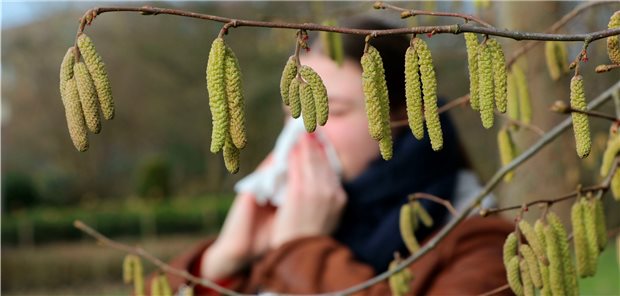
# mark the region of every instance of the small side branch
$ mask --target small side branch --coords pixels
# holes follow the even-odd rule
[[[426,199],[442,205],[454,216],[457,216],[458,214],[457,210],[455,209],[451,203],[447,200],[431,194],[426,193],[422,193],[418,192],[420,193],[414,193],[409,196],[409,200],[412,201],[422,199]]]

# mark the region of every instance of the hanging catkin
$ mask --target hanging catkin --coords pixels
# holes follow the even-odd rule
[[[608,139],[606,148],[604,152],[600,172],[601,177],[606,177],[608,174],[615,160],[616,155],[620,152],[620,136],[616,133],[610,133],[609,139]]]
[[[93,133],[98,134],[101,130],[101,122],[100,122],[98,101],[95,85],[90,75],[86,66],[82,61],[74,64],[74,75],[84,116],[88,129]]]
[[[224,145],[229,129],[229,125],[228,104],[226,100],[225,66],[226,46],[223,39],[218,37],[213,42],[209,54],[206,72],[207,87],[209,95],[209,103],[212,116],[212,137],[210,149],[212,153],[216,153],[220,151]]]
[[[507,113],[508,117],[514,120],[520,120],[519,109],[519,104],[518,91],[514,75],[511,71],[507,75]],[[519,125],[513,125],[514,128],[517,129]]]
[[[412,133],[416,139],[421,140],[424,136],[424,123],[422,101],[422,95],[420,79],[418,58],[416,53],[414,47],[410,46],[407,50],[405,56],[405,90],[408,122]]]
[[[579,201],[577,201],[572,205],[571,212],[571,222],[573,230],[573,238],[576,260],[577,274],[581,277],[587,277],[592,273],[590,261],[590,253],[588,249],[588,245],[584,219],[584,209]]]
[[[123,264],[123,282],[127,284],[131,283],[133,279],[134,259],[133,257],[136,255],[134,255],[129,254],[124,257]]]
[[[231,136],[233,144],[239,149],[243,149],[247,142],[245,122],[245,104],[242,89],[242,85],[241,72],[238,60],[233,51],[228,47],[226,47],[226,56],[224,61],[225,67],[226,99],[228,107],[229,119],[229,132]]]
[[[300,81],[298,77],[295,77],[291,82],[289,86],[289,100],[291,116],[294,118],[298,118],[301,114],[301,110],[300,87]]]
[[[597,268],[597,264],[599,252],[598,236],[597,232],[596,217],[595,208],[593,204],[587,201],[587,199],[581,199],[580,203],[582,208],[583,220],[587,242],[587,246],[589,270],[590,272],[587,276],[594,276],[596,272]]]
[[[339,33],[323,31],[321,31],[320,34],[322,45],[323,45],[325,54],[328,56],[340,66],[344,63],[344,50],[343,46],[342,37]],[[337,26],[337,22],[334,20],[327,20],[321,23],[326,26]]]
[[[504,127],[498,133],[497,138],[500,155],[501,164],[504,166],[511,162],[516,156],[516,148],[512,139],[510,131]],[[513,179],[514,171],[509,171],[504,177],[504,182],[509,182]]]
[[[576,150],[579,157],[584,158],[588,156],[590,152],[591,146],[590,131],[588,117],[586,114],[572,112],[573,127],[576,145]],[[571,108],[578,110],[585,111],[587,108],[586,100],[584,90],[583,79],[581,75],[576,75],[571,79],[570,92],[570,98]]]
[[[407,203],[407,204],[402,205],[400,210],[399,225],[401,236],[407,248],[411,254],[414,254],[420,247],[418,242],[415,236],[415,232],[417,223],[417,218],[415,214],[411,205]]]
[[[601,199],[595,197],[591,202],[593,203],[595,219],[596,227],[597,238],[597,242],[599,247],[599,251],[602,252],[607,244],[608,239],[607,235],[607,231],[605,215],[603,205]]]
[[[283,70],[280,82],[280,91],[281,95],[284,105],[289,105],[289,88],[291,83],[297,74],[297,66],[295,56],[290,56]]]
[[[113,99],[111,90],[111,86],[104,63],[100,55],[98,54],[92,41],[86,34],[81,33],[77,40],[78,47],[94,83],[96,88],[100,106],[105,119],[109,120],[113,118],[115,112]]]
[[[616,64],[620,64],[620,36],[616,35],[615,36],[611,36],[607,38],[607,50],[609,58],[612,62]],[[620,11],[616,11],[610,18],[608,25],[608,29],[620,28]]]
[[[491,50],[488,44],[482,43],[478,48],[478,65],[480,113],[483,127],[487,129],[492,128],[494,121],[494,99],[493,76],[492,55]]]
[[[361,63],[363,72],[362,75],[363,89],[365,97],[365,102],[367,117],[368,117],[369,131],[372,138],[378,141],[385,135],[383,128],[382,105],[383,98],[381,98],[382,93],[380,89],[378,74],[379,71],[377,62],[373,59],[373,55],[371,55],[371,51],[377,51],[370,45],[368,45],[368,51],[363,54],[361,58]]]
[[[564,274],[564,270],[563,261],[561,253],[562,253],[560,244],[559,239],[556,234],[552,225],[546,225],[544,230],[547,241],[547,253],[549,261],[549,287],[554,295],[568,295],[565,293]]]
[[[316,113],[316,120],[318,124],[322,126],[325,125],[328,119],[329,111],[328,98],[327,91],[322,80],[318,74],[311,68],[307,66],[302,66],[300,71],[301,75],[306,82],[311,86],[314,102]]]
[[[531,102],[527,80],[527,79],[521,67],[516,64],[512,65],[512,72],[514,76],[518,95],[519,103],[519,120],[525,123],[530,123],[532,116]]]
[[[495,103],[497,108],[501,113],[505,113],[507,108],[507,75],[505,59],[504,52],[501,46],[496,39],[489,39],[487,43],[491,51],[492,57],[493,78],[494,88]]]
[[[550,287],[549,278],[549,266],[544,264],[540,261],[538,261],[540,271],[543,284],[543,288],[539,291],[541,296],[548,296],[552,295]],[[542,219],[537,219],[534,225],[534,229],[537,236],[539,240],[543,246],[543,248],[547,253],[547,241],[545,237],[544,228],[544,224]]]
[[[422,39],[416,38],[413,44],[418,57],[418,59],[422,84],[424,108],[424,116],[431,144],[433,150],[437,151],[442,149],[443,145],[443,138],[440,120],[439,117],[437,103],[437,85],[431,52],[426,44]]]
[[[414,201],[410,203],[413,207],[414,212],[415,211],[416,215],[422,223],[422,224],[428,228],[430,228],[433,226],[434,222],[431,216],[422,205],[419,201]]]
[[[388,129],[382,138],[379,142],[379,146],[381,155],[384,160],[389,160],[392,158],[393,154],[393,143],[391,134],[389,130]]]
[[[133,295],[140,296],[144,296],[144,288],[143,269],[142,264],[138,256],[131,254],[125,256],[123,263],[123,281],[127,284],[134,282],[134,290]]]
[[[228,135],[223,148],[223,157],[227,170],[232,174],[236,174],[239,169],[239,163],[240,152],[233,142],[230,135]]]
[[[528,264],[525,260],[521,259],[519,263],[520,270],[522,283],[523,283],[523,295],[526,296],[535,296],[535,291],[533,281],[531,277],[531,275]]]
[[[567,52],[565,44],[563,42],[553,41],[546,41],[545,44],[545,56],[548,70],[550,75],[553,80],[558,80],[562,74],[567,72],[569,69]]]
[[[562,266],[562,280],[564,284],[564,290],[567,295],[577,295],[579,291],[578,286],[576,273],[570,252],[568,241],[568,236],[565,229],[558,216],[554,212],[549,212],[546,217],[549,224],[552,228],[556,239],[556,244],[558,245],[560,252],[560,258]]]
[[[620,170],[617,170],[613,176],[610,185],[613,197],[614,196],[615,201],[620,201]]]
[[[506,268],[508,268],[508,265],[510,261],[513,257],[517,256],[517,252],[518,242],[517,238],[514,232],[511,232],[507,237],[504,243],[503,248],[503,261]]]
[[[380,111],[381,111],[382,126],[383,136],[379,142],[379,146],[382,157],[385,160],[391,160],[393,153],[393,147],[390,123],[390,119],[389,98],[386,80],[385,79],[385,74],[382,59],[378,51],[374,47],[368,51],[376,65],[377,72],[376,73],[376,83],[379,87],[378,89],[380,93],[381,103]]]
[[[389,285],[393,296],[402,296],[407,294],[410,290],[410,286],[412,279],[413,281],[413,276],[411,272],[407,267],[399,272],[392,274],[389,279]],[[390,262],[388,270],[393,271],[401,261],[396,259]]]
[[[538,261],[533,251],[530,246],[526,244],[522,244],[519,249],[522,256],[526,263],[528,267],[529,275],[535,287],[539,289],[542,288],[543,284],[542,278],[538,264]]]
[[[65,97],[65,91],[67,82],[72,78],[73,78],[74,74],[73,70],[75,62],[75,47],[70,47],[67,51],[62,61],[60,69],[59,85],[60,89],[61,98],[64,105]]]
[[[78,151],[82,152],[87,150],[89,146],[87,134],[87,129],[81,105],[76,82],[74,77],[66,83],[65,90],[65,98],[64,102],[66,119],[70,136],[74,145]]]
[[[312,88],[309,83],[304,82],[300,82],[300,89],[301,111],[303,120],[305,128],[307,132],[314,132],[316,128],[316,112],[314,98]]]
[[[478,63],[477,59],[478,49],[478,39],[476,33],[463,33],[466,43],[468,66],[470,81],[470,103],[473,110],[479,110],[479,100],[478,87],[479,83],[478,70]]]
[[[509,285],[511,289],[515,294],[515,295],[520,296],[524,293],[523,289],[523,285],[521,279],[520,268],[519,263],[519,259],[516,255],[510,259],[507,265],[506,270],[507,280]]]
[[[548,262],[545,251],[542,244],[539,239],[533,227],[525,220],[521,220],[518,225],[520,230],[527,240],[529,244],[539,260],[545,264],[548,264]]]

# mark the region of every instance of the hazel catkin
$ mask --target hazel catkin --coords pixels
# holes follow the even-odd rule
[[[219,37],[213,41],[209,54],[206,72],[207,87],[209,95],[209,103],[212,115],[212,137],[210,149],[212,153],[216,153],[220,151],[224,145],[229,129],[229,123],[228,104],[226,98],[225,67],[226,46],[223,39]]]
[[[318,74],[311,68],[307,66],[302,66],[300,71],[301,75],[306,82],[311,86],[314,102],[316,113],[316,120],[318,124],[322,126],[325,125],[328,119],[329,112],[329,108],[327,91],[322,80]]]
[[[589,122],[588,116],[582,113],[572,112],[573,127],[576,145],[576,150],[579,157],[584,158],[589,155],[591,148],[591,144]],[[584,90],[583,79],[581,75],[576,75],[571,79],[570,92],[570,100],[571,108],[578,110],[585,111],[587,108],[586,100]]]
[[[65,90],[67,82],[72,78],[73,78],[74,74],[73,70],[75,62],[75,47],[70,47],[67,51],[61,63],[60,72],[59,77],[60,75],[59,83],[61,98],[64,105],[65,95]]]
[[[506,268],[508,268],[509,263],[512,258],[517,256],[518,239],[517,238],[514,232],[511,232],[507,237],[503,245],[503,261]]]
[[[541,273],[538,265],[538,261],[533,251],[530,246],[526,244],[522,244],[519,249],[522,256],[526,263],[528,267],[528,272],[534,286],[539,289],[542,288],[543,284]]]
[[[383,118],[382,103],[385,99],[381,97],[383,95],[380,84],[382,79],[385,84],[385,78],[381,79],[379,76],[379,71],[378,67],[383,67],[377,63],[381,61],[375,61],[371,52],[377,50],[368,44],[368,51],[363,54],[361,58],[363,90],[365,97],[365,103],[369,126],[369,131],[372,138],[378,141],[382,139],[384,135]]]
[[[226,54],[224,62],[225,66],[226,99],[228,107],[229,121],[229,132],[231,136],[232,142],[238,149],[243,149],[247,142],[245,122],[245,105],[242,88],[241,70],[237,59],[233,51],[228,47],[226,47]]]
[[[479,110],[479,101],[478,86],[479,82],[478,71],[478,63],[477,59],[478,51],[478,39],[476,34],[467,32],[463,34],[466,42],[468,68],[470,80],[470,103],[473,110]]]
[[[411,281],[413,280],[413,276],[411,272],[408,268],[402,270],[391,275],[388,280],[391,292],[393,296],[403,296],[409,293]],[[388,268],[391,271],[395,269],[400,262],[400,260],[396,259],[391,261]]]
[[[550,75],[553,80],[558,80],[562,74],[568,72],[569,69],[567,52],[565,44],[563,42],[553,41],[546,41],[545,44],[545,55],[547,67]]]
[[[560,253],[560,257],[562,268],[562,280],[564,284],[564,290],[567,295],[577,295],[579,291],[578,286],[577,278],[574,265],[570,254],[570,250],[568,242],[568,236],[566,230],[557,215],[553,212],[549,212],[546,217],[549,225],[551,226],[556,239],[555,244],[557,244]]]
[[[581,277],[587,277],[592,273],[590,261],[590,253],[588,249],[588,245],[584,219],[584,209],[581,202],[577,201],[571,206],[571,222],[573,230],[573,238],[576,260],[577,274]]]
[[[407,50],[405,56],[405,87],[406,103],[408,122],[411,131],[417,140],[421,140],[424,136],[424,123],[422,101],[422,95],[420,79],[418,58],[414,48],[410,46]]]
[[[603,154],[602,162],[600,172],[601,177],[606,177],[608,174],[615,160],[616,156],[620,151],[620,135],[614,133],[610,133],[609,139],[608,139],[606,148]]]
[[[504,166],[511,162],[516,156],[516,148],[511,135],[510,131],[506,128],[502,128],[498,133],[497,138],[500,155],[501,164]],[[504,177],[504,182],[509,182],[513,179],[514,171],[509,171]]]
[[[66,82],[65,91],[65,98],[64,102],[65,112],[69,133],[72,141],[77,150],[81,152],[86,151],[89,146],[87,133],[87,129],[77,88],[75,77]]]
[[[239,163],[240,151],[233,142],[230,135],[226,139],[223,149],[223,157],[227,170],[232,174],[236,174],[239,169]]]
[[[379,146],[382,157],[385,160],[391,160],[393,153],[393,146],[391,133],[390,120],[389,98],[386,80],[385,79],[385,73],[381,56],[377,50],[374,48],[369,48],[368,52],[372,58],[376,65],[377,72],[375,78],[379,93],[380,93],[379,98],[381,98],[381,105],[380,107],[383,136],[379,142]]]
[[[98,98],[95,86],[86,66],[82,61],[74,64],[74,74],[82,108],[86,124],[90,132],[97,134],[101,131],[101,124],[99,114]]]
[[[595,224],[596,224],[597,242],[599,247],[599,251],[602,252],[606,245],[608,240],[605,214],[602,202],[600,198],[595,198],[591,201],[594,208]]]
[[[482,42],[478,49],[478,66],[479,86],[480,114],[483,127],[487,129],[491,128],[493,126],[494,118],[494,97],[493,78],[492,55],[491,50],[488,44]]]
[[[553,226],[547,224],[544,229],[547,241],[546,249],[549,261],[549,288],[553,293],[555,295],[566,295],[565,290],[563,261],[561,248],[559,240],[554,230]]]
[[[289,86],[289,103],[291,115],[293,118],[297,118],[301,115],[301,111],[300,88],[300,82],[299,78],[295,77],[291,82]]]
[[[539,260],[545,264],[548,264],[548,260],[544,249],[542,244],[539,239],[533,227],[525,220],[521,220],[518,225],[521,232],[525,237],[527,241],[538,258]]]
[[[431,144],[433,150],[437,151],[442,149],[443,145],[443,136],[438,112],[437,101],[437,85],[431,52],[430,51],[427,45],[422,39],[416,38],[413,43],[418,59],[422,84],[422,88],[424,107],[424,116]]]
[[[408,203],[401,206],[399,220],[399,225],[401,236],[407,248],[411,254],[414,254],[420,247],[418,242],[415,236],[415,225],[417,225],[417,218],[413,210],[412,206]]]
[[[522,283],[523,283],[523,295],[526,296],[535,296],[535,291],[533,281],[531,277],[531,273],[529,269],[529,267],[526,261],[522,259],[519,263],[520,270]]]
[[[611,36],[607,38],[607,50],[610,61],[615,64],[620,64],[620,36],[616,35],[615,36]],[[620,11],[616,11],[610,18],[608,25],[608,29],[620,28]]]
[[[597,233],[596,216],[594,204],[593,204],[584,198],[580,201],[582,208],[583,220],[587,242],[587,251],[589,255],[588,257],[589,271],[590,271],[589,276],[594,276],[596,272],[597,268],[597,264],[599,253],[598,235]]]
[[[496,107],[501,113],[505,113],[507,108],[507,76],[505,59],[504,52],[499,42],[495,39],[489,39],[487,43],[491,51],[493,74],[494,94]]]
[[[102,110],[103,115],[106,120],[111,120],[114,116],[114,103],[112,95],[111,86],[103,60],[99,54],[98,54],[92,41],[86,34],[82,33],[78,37],[77,42],[79,50],[91,76],[96,88],[100,106]]]
[[[518,91],[515,79],[514,74],[510,72],[507,75],[507,113],[508,117],[514,120],[520,120],[519,107],[519,102]],[[518,128],[518,125],[513,125],[513,127]]]
[[[515,295],[520,296],[524,293],[523,289],[523,285],[521,279],[519,259],[516,255],[510,259],[507,265],[506,270],[507,280],[509,285],[511,289],[515,294]]]
[[[531,100],[529,92],[529,87],[527,82],[527,78],[521,67],[516,64],[512,65],[512,71],[517,90],[519,103],[519,120],[525,123],[530,123],[532,118],[532,113]]]
[[[297,65],[296,60],[294,55],[290,56],[283,70],[280,82],[280,91],[281,95],[284,105],[289,105],[289,88],[291,83],[297,74]]]
[[[300,91],[301,111],[304,124],[305,128],[307,132],[314,132],[316,128],[316,112],[314,98],[312,88],[309,84],[305,82],[300,82]]]

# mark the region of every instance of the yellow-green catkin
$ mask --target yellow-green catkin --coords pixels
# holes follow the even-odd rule
[[[561,247],[559,240],[554,230],[553,226],[548,224],[544,228],[545,236],[547,240],[547,253],[549,261],[549,288],[552,292],[553,295],[566,295],[565,291],[564,276],[564,270],[563,261]]]
[[[393,156],[393,144],[392,137],[390,131],[388,129],[380,141],[379,139],[379,146],[381,155],[384,160],[390,160]]]
[[[293,118],[297,118],[301,115],[301,111],[300,88],[300,79],[296,76],[291,82],[289,86],[289,103],[291,115]]]
[[[290,56],[283,70],[280,82],[280,91],[281,95],[284,105],[289,105],[289,90],[291,82],[294,80],[297,74],[297,65],[296,60],[294,55]]]
[[[540,292],[540,296],[548,296],[552,295],[550,287],[549,278],[549,266],[540,261],[538,261],[539,268],[541,275],[543,286]],[[547,253],[547,241],[545,237],[544,228],[544,224],[542,219],[537,219],[534,225],[534,229],[536,234],[540,241],[543,246],[543,248]]]
[[[620,152],[620,135],[616,134],[610,134],[610,138],[608,139],[606,148],[603,154],[602,163],[601,167],[600,172],[601,177],[606,177],[608,174],[615,160],[616,155]]]
[[[584,209],[581,202],[577,201],[572,205],[571,212],[571,222],[573,230],[573,238],[576,260],[577,272],[580,277],[587,277],[592,273],[590,261],[590,253],[588,249],[588,245],[584,219]]]
[[[599,251],[602,252],[607,244],[608,240],[606,222],[605,214],[603,205],[601,199],[596,198],[591,201],[594,209],[595,221],[596,225],[597,241],[599,247]]]
[[[554,80],[558,80],[561,75],[560,65],[558,64],[558,60],[555,41],[546,41],[545,44],[545,55],[547,67],[550,77]]]
[[[613,195],[615,200],[618,201],[620,201],[620,170],[617,170],[612,178],[610,186],[611,187],[612,195]]]
[[[165,274],[161,274],[156,276],[151,280],[151,295],[170,296],[172,296],[172,290],[168,282],[167,278]]]
[[[229,123],[228,104],[226,99],[225,66],[226,46],[223,39],[218,37],[213,42],[209,54],[206,72],[207,87],[209,95],[209,103],[212,115],[212,137],[210,149],[212,153],[216,153],[220,151],[224,145],[229,129]]]
[[[612,62],[616,64],[620,64],[620,36],[616,35],[615,36],[611,36],[607,38],[607,50],[609,58]],[[608,25],[608,29],[620,28],[620,11],[616,11],[611,17]]]
[[[223,149],[223,157],[225,164],[225,166],[230,173],[235,174],[239,171],[240,155],[240,151],[233,142],[230,135],[228,136],[225,142]]]
[[[328,120],[329,110],[328,98],[327,91],[322,80],[318,74],[311,68],[303,65],[300,71],[303,78],[311,87],[313,95],[316,113],[316,121],[320,126],[324,126]]]
[[[90,132],[97,134],[101,131],[101,124],[99,114],[99,110],[97,94],[94,83],[90,75],[86,66],[82,61],[74,64],[74,75],[76,82],[86,124]]]
[[[478,39],[476,33],[463,33],[466,43],[468,66],[470,81],[470,103],[473,110],[479,110],[479,96],[478,91],[479,83],[477,54],[478,56]]]
[[[443,145],[443,137],[441,125],[438,112],[437,101],[437,85],[431,52],[426,43],[422,39],[416,38],[413,44],[418,57],[421,78],[424,107],[424,116],[431,144],[433,150],[437,151],[442,149]]]
[[[516,148],[511,135],[510,131],[504,127],[498,133],[497,138],[500,155],[501,164],[504,166],[511,162],[516,156]],[[514,171],[509,171],[504,177],[504,182],[510,182],[514,175]]]
[[[556,243],[559,247],[563,273],[562,272],[564,287],[565,295],[577,295],[579,291],[578,287],[577,276],[570,252],[567,232],[557,215],[553,212],[549,212],[546,217],[549,224],[552,228],[557,240]],[[555,293],[555,289],[551,291]]]
[[[413,279],[413,275],[409,269],[405,268],[399,272],[392,274],[389,279],[389,285],[393,296],[399,296],[406,295],[410,290],[410,284]],[[389,265],[390,272],[396,268],[400,261],[395,259]]]
[[[547,264],[548,261],[545,250],[536,233],[534,229],[531,224],[524,220],[521,220],[518,225],[521,232],[525,237],[534,252],[539,260],[544,263]]]
[[[123,264],[123,282],[127,284],[131,283],[133,279],[134,259],[133,257],[136,255],[134,255],[129,254],[124,257]]]
[[[98,54],[92,41],[87,35],[82,33],[78,37],[77,42],[79,50],[91,76],[96,88],[100,106],[102,110],[103,115],[106,120],[111,120],[114,116],[114,103],[112,95],[111,86],[103,60],[99,54]]]
[[[414,227],[417,223],[417,218],[410,204],[405,204],[401,206],[400,212],[399,225],[402,238],[407,248],[411,254],[414,254],[420,247],[418,242],[415,236],[415,229]]]
[[[390,120],[389,98],[386,80],[385,79],[385,73],[381,56],[375,48],[369,48],[368,52],[372,58],[376,65],[377,70],[375,79],[376,83],[379,87],[378,89],[380,93],[379,97],[381,98],[381,112],[383,136],[379,142],[379,146],[382,157],[385,160],[390,160],[393,155],[393,147],[391,131]]]
[[[316,112],[313,93],[312,88],[309,84],[305,82],[301,82],[300,87],[300,92],[301,108],[302,116],[305,128],[307,132],[314,132],[316,128]]]
[[[496,39],[489,39],[487,43],[491,51],[492,57],[493,78],[494,88],[495,103],[497,108],[501,113],[505,113],[507,108],[507,75],[505,57],[504,52],[500,44]]]
[[[507,237],[504,243],[503,248],[503,261],[506,269],[508,269],[508,267],[509,263],[512,258],[517,256],[518,239],[517,238],[514,232],[511,232]]]
[[[419,140],[423,139],[424,135],[424,123],[422,101],[422,93],[420,79],[418,58],[416,53],[414,47],[410,46],[407,50],[405,56],[405,89],[407,112],[409,126],[413,135]]]
[[[520,120],[519,109],[519,102],[518,91],[514,75],[511,71],[507,75],[507,113],[508,117],[514,120]],[[518,125],[513,125],[513,127],[518,128]]]
[[[519,259],[516,255],[509,260],[506,269],[507,280],[511,290],[516,294],[514,295],[520,296],[524,295],[523,286],[521,279]]]
[[[322,44],[324,47],[324,52],[334,61],[340,66],[344,63],[344,50],[343,46],[342,37],[340,33],[321,31],[320,34]],[[326,26],[337,26],[337,22],[334,20],[325,20],[322,24]]]
[[[379,84],[381,79],[378,77],[380,73],[378,67],[382,67],[382,63],[380,66],[374,59],[372,52],[377,50],[368,44],[368,50],[361,56],[363,91],[364,90],[366,111],[368,119],[369,131],[372,138],[378,141],[382,139],[384,135],[382,103],[384,99],[380,97],[384,94],[383,93]],[[383,82],[385,83],[385,78],[383,78]]]
[[[483,43],[478,48],[478,65],[480,113],[483,127],[487,129],[492,128],[494,121],[494,96],[493,77],[492,54],[489,44]]]
[[[535,296],[535,291],[534,287],[533,280],[531,277],[531,272],[528,265],[526,261],[522,259],[519,263],[520,270],[522,282],[523,284],[523,295],[526,296]]]
[[[411,202],[414,212],[415,210],[416,215],[424,225],[428,228],[432,227],[434,223],[433,219],[431,216],[421,204],[420,202],[416,201],[412,202]]]
[[[134,291],[133,295],[140,296],[144,295],[144,286],[143,269],[142,264],[138,256],[131,254],[125,256],[123,263],[123,279],[126,284],[133,282],[134,284]]]
[[[522,244],[520,247],[520,252],[528,267],[528,272],[534,286],[539,289],[542,288],[543,284],[542,278],[538,263],[539,262],[530,246],[526,244]]]
[[[65,112],[69,133],[73,143],[77,150],[81,152],[86,151],[89,146],[87,133],[87,129],[77,88],[75,78],[71,78],[66,84],[65,89]]]
[[[245,104],[242,89],[242,85],[241,70],[237,58],[232,50],[228,47],[226,47],[226,56],[224,61],[225,67],[226,98],[228,106],[229,120],[229,131],[234,145],[239,149],[243,149],[247,142],[245,119]]]
[[[597,268],[597,264],[599,252],[598,236],[597,231],[595,207],[592,203],[587,201],[587,199],[581,199],[580,203],[582,204],[583,222],[585,227],[585,231],[587,240],[587,250],[589,254],[588,259],[588,263],[590,267],[588,276],[594,276],[596,272]]]
[[[525,123],[531,123],[532,115],[531,99],[530,98],[529,89],[526,76],[521,67],[516,64],[512,65],[512,72],[514,76],[518,95],[519,105],[519,120]]]
[[[59,78],[59,85],[61,97],[64,105],[65,97],[65,91],[67,82],[75,75],[73,70],[75,62],[75,47],[70,47],[67,51],[61,63]]]
[[[572,112],[573,127],[576,145],[576,150],[579,157],[584,158],[589,155],[591,148],[591,143],[589,121],[588,116],[582,113]],[[576,75],[571,79],[570,92],[570,98],[571,108],[578,110],[585,111],[587,108],[586,100],[584,90],[583,79],[581,75]]]

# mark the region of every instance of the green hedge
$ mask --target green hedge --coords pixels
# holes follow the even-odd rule
[[[203,233],[215,233],[222,224],[232,200],[232,196],[227,196],[215,196],[195,198],[180,198],[156,202],[144,202],[134,198],[123,202],[109,202],[85,205],[78,207],[57,208],[41,207],[3,215],[1,232],[3,245],[12,245],[33,243],[38,244],[47,242],[73,240],[84,238],[84,234],[73,226],[73,222],[79,219],[90,225],[108,237],[133,236],[149,236],[162,234]]]

